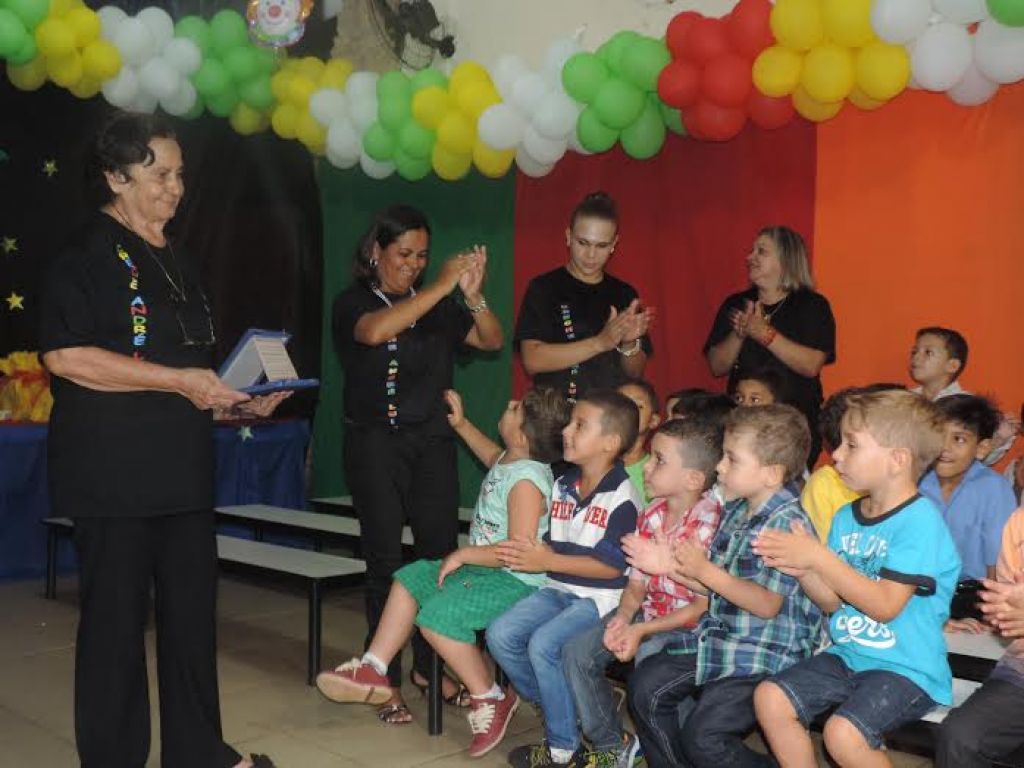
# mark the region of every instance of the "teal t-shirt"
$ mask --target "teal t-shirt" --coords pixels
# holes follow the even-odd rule
[[[876,622],[846,602],[831,616],[829,629],[833,644],[827,651],[837,655],[854,672],[885,670],[906,677],[922,689],[937,703],[949,706],[952,702],[952,682],[943,631],[960,569],[960,560],[955,543],[939,511],[930,500],[918,495],[881,517],[868,519],[860,514],[862,498],[843,506],[834,518],[827,545],[846,563],[873,580],[886,579],[915,586],[915,592],[900,613],[889,623]]]
[[[523,479],[535,485],[542,495],[548,508],[538,525],[537,538],[541,538],[548,531],[551,493],[554,480],[550,466],[534,460],[520,460],[504,464],[500,457],[486,475],[482,483],[469,533],[469,539],[472,546],[492,545],[508,539],[508,496],[514,486]],[[546,581],[546,574],[515,572],[505,568],[509,573],[528,585],[539,587]]]
[[[643,474],[643,468],[650,456],[646,454],[636,462],[625,467],[627,473],[633,485],[637,490],[643,502],[643,507],[646,508],[650,502],[645,489]]]

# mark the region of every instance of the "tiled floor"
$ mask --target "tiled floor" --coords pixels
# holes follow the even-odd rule
[[[268,753],[280,768],[354,768],[358,766],[503,766],[506,749],[540,738],[539,722],[529,706],[520,709],[504,745],[482,760],[470,760],[462,751],[469,740],[469,726],[459,714],[446,706],[445,733],[437,738],[425,734],[425,703],[415,691],[407,692],[416,722],[406,727],[382,727],[369,707],[333,704],[305,685],[305,598],[296,593],[225,576],[220,593],[219,658],[222,711],[225,737],[241,751]],[[43,600],[41,582],[0,583],[0,682],[0,768],[70,768],[77,766],[71,705],[76,614],[73,579],[61,580],[56,601]],[[331,594],[324,608],[324,663],[346,660],[359,648],[364,630],[360,591]],[[924,758],[895,754],[893,763],[900,768],[921,768],[932,764]],[[154,712],[153,748],[148,766],[159,766],[157,719]],[[155,678],[151,664],[151,701],[156,702]]]

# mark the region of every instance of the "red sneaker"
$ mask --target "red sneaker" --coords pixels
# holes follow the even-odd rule
[[[380,674],[371,666],[362,662],[359,658],[354,658],[334,669],[321,672],[316,679],[316,686],[325,697],[336,702],[358,702],[378,705],[386,702],[392,698],[392,690],[386,676]]]
[[[467,716],[474,735],[468,751],[470,757],[477,758],[486,754],[498,745],[503,738],[520,701],[514,690],[510,687],[506,689],[505,696],[503,700],[470,698],[471,711]]]

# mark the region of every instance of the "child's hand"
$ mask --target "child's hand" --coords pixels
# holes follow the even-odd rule
[[[1006,412],[1001,415],[1000,422],[992,438],[992,445],[997,448],[1001,447],[1008,442],[1013,440],[1021,430],[1021,420],[1012,413]]]
[[[460,552],[457,550],[451,553],[443,559],[439,569],[437,584],[439,588],[443,588],[445,579],[464,564],[461,559]]]
[[[708,562],[707,556],[704,549],[695,545],[689,540],[683,539],[678,541],[673,545],[672,549],[677,569],[683,576],[700,581],[700,572]]]
[[[993,631],[992,627],[976,619],[970,618],[957,620],[953,619],[948,620],[944,626],[944,631],[957,632],[965,632],[971,634],[987,634]]]
[[[505,566],[514,571],[529,572],[543,572],[548,570],[548,559],[552,551],[548,545],[536,539],[528,539],[521,536],[501,542],[496,545],[497,559]]]
[[[614,652],[618,646],[621,635],[624,629],[630,625],[630,621],[617,612],[609,621],[605,629],[603,636],[603,645],[610,651]]]
[[[461,396],[455,390],[449,389],[444,391],[444,398],[451,412],[447,414],[448,422],[453,429],[458,429],[465,421],[465,415]]]
[[[753,544],[752,548],[754,552],[763,558],[765,565],[780,570],[789,575],[799,577],[811,569],[823,545],[812,533],[808,531],[798,522],[793,522],[790,534],[780,530],[763,530]]]
[[[675,564],[669,539],[658,533],[653,539],[643,537],[636,533],[632,533],[623,537],[621,541],[623,553],[628,564],[649,575],[664,575],[672,573],[675,569]]]
[[[633,659],[643,639],[639,626],[631,624],[623,629],[618,638],[616,647],[609,649],[620,662],[627,662]]]
[[[979,606],[986,619],[1005,637],[1024,637],[1024,575],[1016,573],[1012,584],[983,579],[984,590],[978,592],[981,602]]]

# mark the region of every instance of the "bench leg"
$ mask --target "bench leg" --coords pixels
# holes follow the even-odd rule
[[[58,550],[58,533],[55,527],[51,526],[47,532],[47,553],[46,574],[45,595],[46,599],[55,599],[56,593],[56,573]]]
[[[319,580],[312,580],[310,584],[308,596],[308,660],[307,685],[312,686],[320,667],[321,659],[321,599],[320,584]]]
[[[428,735],[440,735],[443,729],[442,720],[442,697],[443,693],[442,676],[443,665],[440,657],[436,651],[432,651],[431,656],[429,681],[427,693],[428,701]]]

